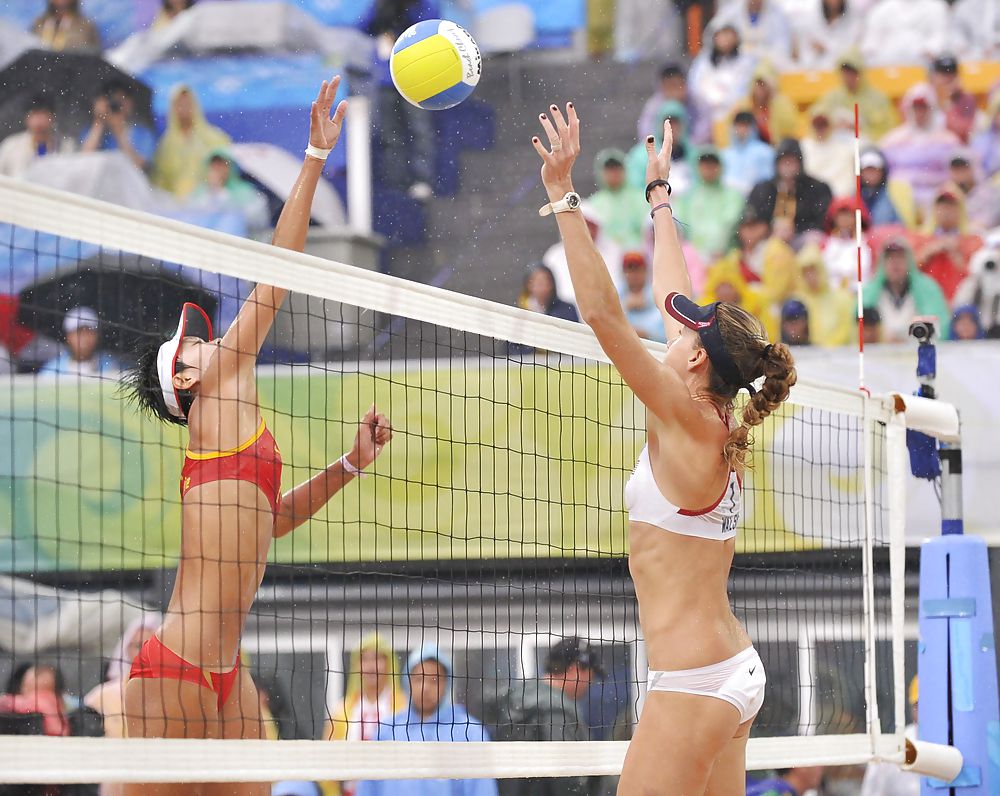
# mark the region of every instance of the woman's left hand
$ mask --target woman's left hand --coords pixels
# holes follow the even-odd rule
[[[360,423],[349,459],[358,469],[364,469],[368,466],[379,456],[383,449],[392,439],[393,431],[389,418],[377,410],[376,406],[372,405]]]
[[[328,150],[334,148],[340,136],[347,108],[346,100],[340,101],[331,117],[331,110],[342,78],[338,75],[333,77],[330,81],[324,81],[316,98],[311,107],[309,139],[309,144],[317,148]]]
[[[532,143],[542,159],[541,177],[551,200],[561,199],[567,192],[572,190],[572,168],[580,150],[579,120],[572,102],[567,104],[566,117],[555,104],[550,106],[551,118],[543,113],[538,116],[549,143],[548,149],[537,136],[532,139]]]
[[[668,181],[671,165],[671,159],[673,144],[672,128],[668,118],[664,123],[664,134],[660,150],[656,152],[654,136],[650,135],[646,140],[647,162],[646,179],[648,183],[658,179]]]

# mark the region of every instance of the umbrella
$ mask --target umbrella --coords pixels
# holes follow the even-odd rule
[[[90,307],[96,311],[100,320],[104,348],[128,356],[147,336],[174,331],[179,312],[185,302],[196,302],[212,317],[215,313],[218,301],[214,292],[195,285],[157,261],[135,255],[102,252],[96,256],[50,273],[46,278],[23,289],[19,296],[19,322],[39,333],[61,339],[64,315],[77,306]]]
[[[23,129],[25,108],[32,97],[42,92],[53,101],[58,124],[64,134],[75,134],[90,124],[94,98],[103,86],[112,81],[128,86],[134,99],[133,120],[153,127],[152,94],[149,87],[96,55],[28,50],[0,71],[0,138]]]

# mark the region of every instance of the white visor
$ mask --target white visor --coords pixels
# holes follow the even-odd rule
[[[162,395],[168,410],[175,417],[182,418],[186,416],[181,406],[179,394],[173,383],[181,340],[186,337],[196,337],[208,341],[212,339],[212,324],[205,311],[193,303],[184,303],[175,335],[161,345],[158,351],[156,365]]]

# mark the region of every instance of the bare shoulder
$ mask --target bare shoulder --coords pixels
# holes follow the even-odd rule
[[[688,415],[685,423],[666,424],[650,413],[648,430],[651,437],[656,436],[663,446],[673,452],[670,456],[675,457],[681,452],[697,456],[706,460],[712,459],[711,454],[718,453],[720,458],[730,432],[726,419],[710,402],[691,398],[692,410]]]
[[[721,489],[720,482],[729,475],[723,452],[730,432],[724,418],[710,402],[692,399],[697,406],[691,423],[667,425],[653,418],[648,426],[650,462],[658,483],[662,485],[669,499],[681,506],[708,505]]]

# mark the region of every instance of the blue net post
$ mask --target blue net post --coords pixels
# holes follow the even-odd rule
[[[959,445],[940,445],[942,492],[942,535],[922,544],[920,569],[918,670],[919,686],[918,736],[922,740],[955,746],[963,753],[964,764],[959,776],[949,783],[924,777],[921,784],[921,796],[979,796],[1000,796],[1000,723],[991,590],[987,546],[981,538],[962,534],[961,451]]]

